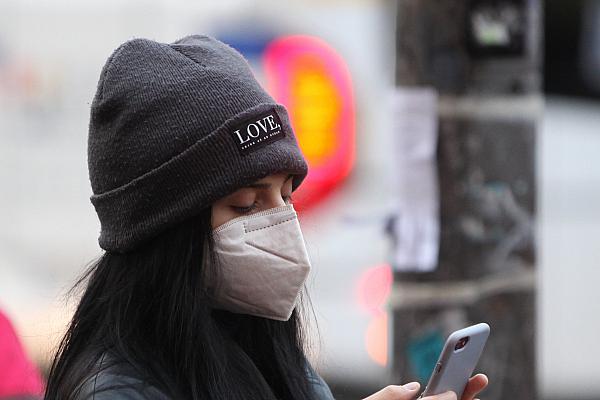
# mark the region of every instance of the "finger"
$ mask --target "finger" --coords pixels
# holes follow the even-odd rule
[[[448,391],[437,395],[429,396],[424,397],[422,400],[457,400],[457,396],[455,392],[451,391]]]
[[[420,384],[417,382],[412,382],[403,386],[397,385],[390,385],[386,387],[372,395],[363,400],[413,400],[418,393],[418,389],[420,388]]]
[[[469,379],[469,381],[462,396],[461,400],[474,400],[474,397],[484,389],[488,384],[488,379],[486,375],[482,374],[477,374]]]

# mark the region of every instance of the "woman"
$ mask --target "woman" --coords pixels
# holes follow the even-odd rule
[[[231,47],[209,36],[192,35],[170,44],[135,38],[117,47],[104,66],[91,109],[88,146],[88,164],[93,193],[91,199],[101,222],[99,243],[105,252],[80,281],[88,284],[52,365],[45,398],[49,399],[332,399],[331,391],[307,361],[300,294],[311,266],[290,196],[307,175],[307,166],[294,136],[285,107],[274,102],[255,79],[246,60]],[[413,398],[418,389],[392,385],[368,398],[374,400]],[[477,376],[469,384],[468,400],[486,385],[485,376]],[[437,395],[432,400],[451,398]]]

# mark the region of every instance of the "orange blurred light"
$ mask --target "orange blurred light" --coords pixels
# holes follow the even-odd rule
[[[296,71],[292,72],[293,79],[291,83],[291,95],[289,108],[291,113],[295,118],[295,127],[298,133],[298,139],[305,157],[311,161],[311,167],[315,168],[323,164],[335,153],[336,145],[336,138],[337,120],[340,116],[341,101],[334,85],[327,76],[321,61],[312,55],[306,55],[298,59],[294,67]]]
[[[387,366],[388,350],[388,316],[384,313],[371,320],[366,332],[365,341],[367,352],[370,358],[378,364],[383,366]]]

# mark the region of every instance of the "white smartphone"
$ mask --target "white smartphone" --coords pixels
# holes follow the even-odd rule
[[[460,400],[467,384],[476,366],[484,347],[490,332],[490,328],[488,324],[484,323],[480,323],[453,332],[448,338],[444,346],[437,363],[423,392],[419,398],[443,393],[450,390],[456,393],[458,399]]]

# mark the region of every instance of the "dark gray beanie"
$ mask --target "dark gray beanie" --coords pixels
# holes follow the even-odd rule
[[[125,252],[173,225],[197,213],[218,199],[256,180],[273,173],[286,172],[293,174],[293,191],[298,187],[307,174],[307,165],[295,138],[285,106],[275,102],[257,82],[248,63],[239,52],[226,44],[206,35],[192,35],[169,44],[141,38],[126,41],[112,53],[103,67],[91,109],[88,144],[88,165],[93,194],[91,198],[101,224],[99,243],[104,250]]]

